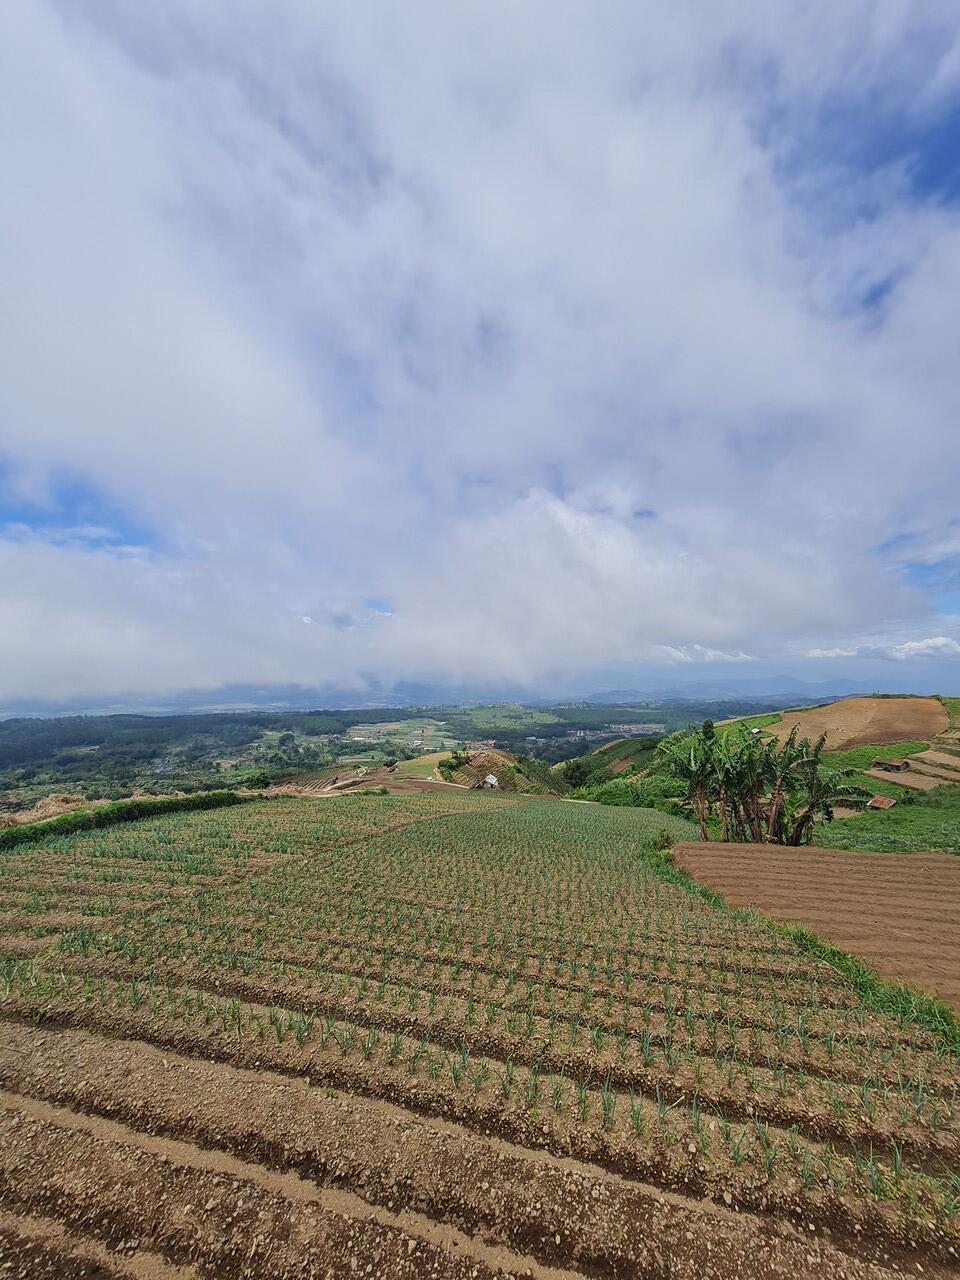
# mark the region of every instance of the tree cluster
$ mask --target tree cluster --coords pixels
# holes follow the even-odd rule
[[[812,743],[795,728],[782,743],[770,734],[757,734],[741,724],[735,732],[718,733],[709,719],[698,732],[676,739],[665,740],[658,749],[661,764],[684,786],[686,801],[699,826],[702,840],[709,840],[713,829],[721,841],[766,842],[796,846],[810,842],[817,817],[832,821],[837,804],[861,804],[867,794],[849,780],[856,770],[830,768],[824,757],[826,734]]]

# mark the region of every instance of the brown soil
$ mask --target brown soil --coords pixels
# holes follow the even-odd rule
[[[607,766],[612,773],[616,774],[632,770],[635,766],[635,761],[629,758],[619,760],[615,760]]]
[[[813,739],[827,732],[827,750],[839,750],[861,745],[880,744],[902,741],[931,740],[948,725],[949,719],[943,704],[934,697],[852,697],[822,707],[783,711],[781,721],[767,728],[782,742],[794,726],[799,725],[801,735]]]
[[[366,1224],[378,1275],[396,1275],[398,1234],[411,1254],[443,1275],[529,1274],[559,1280],[576,1276],[765,1276],[884,1277],[891,1272],[869,1262],[853,1260],[803,1224],[796,1229],[622,1178],[597,1166],[476,1134],[461,1125],[417,1114],[389,1103],[310,1087],[305,1082],[204,1062],[132,1042],[115,1042],[81,1032],[35,1032],[12,1025],[0,1053],[1,1105],[11,1109],[0,1121],[11,1143],[0,1163],[28,1174],[41,1167],[48,1178],[39,1194],[34,1174],[13,1192],[48,1213],[52,1194],[65,1194],[92,1221],[99,1212],[70,1163],[84,1158],[98,1175],[122,1162],[161,1196],[136,1227],[137,1249],[164,1240],[167,1254],[201,1265],[219,1248],[217,1275],[238,1274],[230,1259],[253,1240],[250,1207],[282,1216],[285,1229],[311,1209],[337,1245],[336,1216]],[[283,1249],[269,1237],[264,1248],[274,1251],[269,1276],[295,1274],[276,1264]],[[228,1242],[217,1238],[216,1225],[233,1209]],[[194,1230],[197,1241],[185,1251],[185,1236]],[[137,1185],[132,1200],[141,1201],[143,1186]],[[237,1183],[254,1194],[239,1197]]]
[[[955,775],[956,781],[960,782],[960,757],[941,751],[933,749],[918,753],[911,757],[911,768],[915,767],[918,762],[928,764],[943,770],[946,774]]]
[[[918,773],[908,772],[900,773],[871,768],[865,771],[866,776],[879,781],[883,781],[908,790],[925,791],[931,791],[942,785],[944,780]]]
[[[676,860],[683,870],[722,894],[732,905],[754,907],[779,920],[803,924],[829,941],[862,956],[886,979],[905,982],[944,999],[960,1012],[960,858],[936,853],[899,854],[852,852],[809,847],[790,849],[770,845],[689,843],[676,846]]]

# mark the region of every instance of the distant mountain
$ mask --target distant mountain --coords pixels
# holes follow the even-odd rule
[[[874,692],[873,687],[863,682],[840,679],[811,682],[787,675],[776,675],[742,679],[714,679],[650,688],[646,690],[619,689],[586,695],[583,700],[592,704],[626,704],[657,700],[684,701],[717,701],[743,699],[813,702],[827,701],[836,698]]]
[[[435,685],[410,681],[391,684],[368,677],[363,686],[231,684],[212,689],[191,689],[161,694],[119,693],[111,697],[81,697],[52,700],[35,697],[12,699],[0,706],[0,717],[123,713],[158,715],[227,711],[294,711],[322,709],[488,705],[507,702],[531,706],[584,703],[623,706],[653,701],[698,702],[745,700],[785,706],[822,702],[841,697],[874,692],[878,685],[842,679],[808,681],[782,674],[770,676],[712,677],[684,683],[605,689],[601,692],[572,692],[559,686],[546,693],[514,686]]]

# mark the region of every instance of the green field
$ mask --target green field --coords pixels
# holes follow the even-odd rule
[[[445,750],[428,753],[416,758],[399,762],[397,772],[400,776],[423,779],[433,778],[440,760],[447,759],[450,753]]]
[[[347,738],[374,740],[394,740],[407,744],[414,740],[436,745],[456,739],[441,720],[424,717],[403,720],[372,723],[361,723],[351,726],[347,734]]]
[[[719,733],[726,734],[736,731],[741,725],[747,728],[766,728],[781,721],[783,717],[780,712],[770,712],[741,718],[716,726]]]
[[[885,852],[901,852],[939,850],[960,854],[960,786],[945,785],[933,791],[915,794],[915,798],[904,801],[904,791],[893,786],[889,788],[900,802],[895,809],[880,812],[871,811],[827,824],[818,824],[815,830],[815,843],[827,847],[855,850]],[[865,779],[872,788],[876,785],[875,779]]]

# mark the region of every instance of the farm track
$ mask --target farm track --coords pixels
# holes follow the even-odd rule
[[[836,1245],[837,1233],[811,1234],[808,1227],[744,1213],[619,1177],[591,1164],[485,1138],[461,1126],[418,1115],[379,1100],[331,1097],[296,1080],[267,1076],[75,1032],[33,1034],[19,1028],[0,1055],[1,1104],[45,1126],[40,1141],[56,1140],[70,1153],[64,1134],[132,1147],[140,1155],[158,1155],[181,1176],[185,1169],[244,1179],[262,1189],[318,1203],[323,1208],[405,1231],[413,1240],[456,1246],[487,1267],[544,1276],[655,1276],[675,1274],[670,1261],[682,1256],[699,1269],[690,1274],[792,1276],[816,1262],[820,1276],[885,1275],[890,1272],[861,1256],[872,1251],[909,1264],[910,1252],[892,1241],[871,1244],[871,1236],[848,1232],[855,1256]],[[97,1158],[96,1146],[81,1144],[86,1159]],[[194,1206],[208,1193],[195,1192]]]

